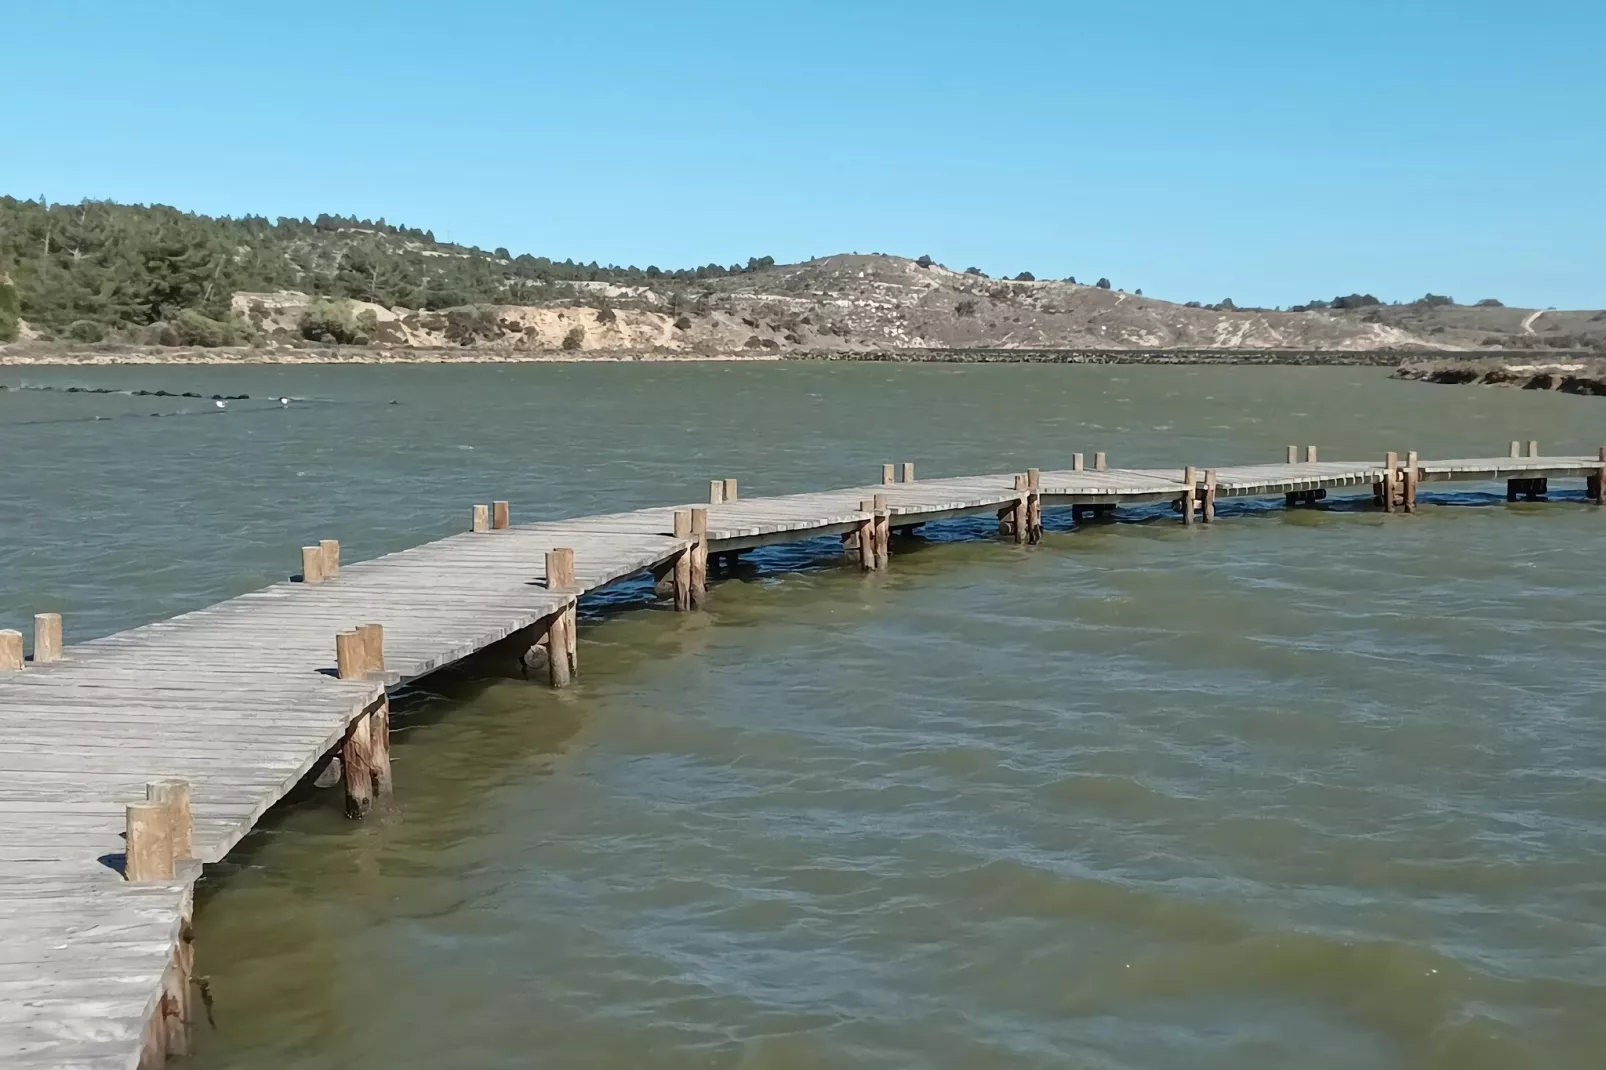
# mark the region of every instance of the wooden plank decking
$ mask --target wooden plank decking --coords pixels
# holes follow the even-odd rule
[[[162,985],[171,975],[197,867],[167,882],[131,883],[122,878],[124,806],[144,799],[147,782],[176,777],[190,784],[194,856],[203,863],[221,859],[277,801],[342,744],[355,720],[374,708],[386,691],[551,620],[583,593],[646,570],[662,570],[692,544],[675,533],[674,506],[461,534],[378,559],[347,565],[326,583],[283,582],[198,611],[68,647],[62,659],[0,674],[0,1065],[21,1069],[133,1067],[150,1058],[149,1030],[162,1027]],[[717,553],[865,529],[861,503],[882,494],[893,527],[1010,510],[1024,499],[1013,474],[901,482],[708,505],[706,548]],[[1188,490],[1183,469],[1072,469],[1039,472],[1030,492],[1042,506],[1106,506],[1178,501]],[[1379,485],[1387,470],[1376,462],[1313,462],[1216,468],[1213,493],[1228,498]],[[1422,481],[1600,477],[1601,457],[1477,458],[1418,463]],[[384,669],[359,680],[336,678],[334,634],[368,621],[384,624]],[[573,547],[577,590],[548,590],[543,554],[554,547]]]

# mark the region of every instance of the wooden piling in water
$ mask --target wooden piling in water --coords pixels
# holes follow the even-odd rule
[[[341,754],[346,813],[349,818],[359,819],[365,816],[371,808],[374,797],[374,782],[373,755],[370,718],[365,710],[349,723]]]
[[[1205,485],[1203,503],[1202,518],[1205,523],[1213,523],[1215,516],[1215,508],[1217,488],[1217,477],[1215,469],[1207,469],[1205,473]]]
[[[875,558],[877,570],[889,568],[890,550],[890,514],[886,494],[876,494],[871,502],[874,508],[874,534]]]
[[[319,546],[321,562],[321,579],[328,580],[336,578],[340,571],[340,545],[337,540],[327,539],[320,541]]]
[[[1029,468],[1026,474],[1027,500],[1026,516],[1027,542],[1033,545],[1040,543],[1042,535],[1041,482],[1041,474],[1039,468]]]
[[[553,687],[566,686],[577,667],[577,603],[572,602],[555,613],[548,628],[548,657]],[[561,547],[546,551],[546,585],[548,590],[568,592],[579,591],[575,575],[573,548]]]
[[[490,511],[488,506],[484,504],[475,504],[472,509],[471,531],[477,533],[489,532],[490,528]]]
[[[1028,476],[1024,473],[1014,476],[1014,489],[1019,496],[1009,507],[1009,518],[1008,531],[1016,543],[1024,543],[1028,537],[1027,529],[1028,525]]]
[[[1606,445],[1599,449],[1598,457],[1600,462],[1599,470],[1594,475],[1587,477],[1587,498],[1596,504],[1606,504]]]
[[[1417,494],[1417,489],[1420,477],[1420,464],[1418,452],[1413,450],[1407,453],[1402,496],[1404,511],[1410,513],[1416,512]]]
[[[1184,473],[1184,479],[1185,489],[1181,499],[1182,520],[1185,525],[1190,525],[1194,524],[1197,505],[1197,469],[1193,466],[1186,466]]]
[[[859,502],[860,512],[867,514],[867,518],[858,523],[856,534],[856,543],[860,565],[863,571],[874,571],[877,565],[878,555],[875,544],[876,538],[875,510],[876,506],[874,499],[864,499]]]
[[[691,513],[691,529],[694,540],[691,556],[690,587],[690,603],[693,608],[701,607],[706,602],[707,570],[707,528],[708,510],[704,508],[692,508]]]
[[[688,611],[691,607],[691,580],[693,547],[688,546],[675,559],[672,574],[673,578],[672,585],[674,605],[677,611]],[[673,515],[673,535],[678,540],[692,540],[691,510],[674,510]]]
[[[374,794],[378,797],[389,796],[393,791],[393,781],[390,758],[390,733],[388,696],[381,696],[378,702],[366,715],[369,721],[370,764],[373,778]]]
[[[33,661],[37,664],[60,660],[63,655],[62,630],[62,619],[59,613],[41,613],[34,616],[34,644]]]
[[[1391,513],[1396,512],[1399,485],[1398,458],[1397,452],[1390,451],[1385,456],[1385,476],[1383,486],[1383,502],[1385,511]]]
[[[507,529],[510,525],[510,503],[506,499],[492,502],[492,512],[491,525],[493,530]]]

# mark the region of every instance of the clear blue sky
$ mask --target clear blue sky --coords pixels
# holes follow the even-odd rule
[[[952,267],[1096,279],[1163,297],[1282,305],[1359,289],[1403,300],[1428,291],[1532,305],[1606,308],[1606,5],[1597,0],[1399,0],[1099,3],[819,0],[815,3],[460,0],[442,5],[362,0],[260,4],[53,1],[9,4],[0,24],[7,86],[0,189],[18,196],[165,203],[214,214],[381,216],[466,243],[579,260],[680,266],[769,254],[784,262],[838,251],[928,253]]]

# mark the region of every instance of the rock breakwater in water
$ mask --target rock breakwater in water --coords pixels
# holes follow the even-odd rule
[[[1536,360],[1526,357],[1500,359],[1436,361],[1404,364],[1395,371],[1396,378],[1450,385],[1481,385],[1513,387],[1528,390],[1551,390],[1568,393],[1606,396],[1606,359],[1594,358]]]

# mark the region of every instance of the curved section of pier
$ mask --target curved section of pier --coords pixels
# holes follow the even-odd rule
[[[1601,503],[1606,456],[1543,457],[1514,443],[1510,456],[1432,461],[1389,455],[1380,462],[1319,462],[1313,449],[1285,463],[1221,468],[1111,469],[1101,454],[1062,470],[916,480],[912,465],[886,466],[880,483],[826,492],[742,499],[733,480],[712,483],[708,502],[527,525],[512,524],[507,502],[474,507],[470,531],[382,558],[340,567],[333,543],[304,549],[301,576],[195,612],[63,649],[57,619],[40,617],[33,660],[24,660],[21,634],[0,631],[0,1065],[21,1069],[150,1067],[186,1050],[197,998],[191,982],[189,915],[194,882],[204,863],[221,859],[279,799],[312,772],[339,768],[354,817],[389,788],[387,690],[504,641],[517,644],[526,662],[560,686],[575,671],[574,608],[577,597],[624,578],[650,572],[672,590],[677,608],[692,609],[704,599],[708,555],[836,535],[862,569],[886,568],[891,530],[959,517],[995,514],[1005,537],[1036,542],[1044,508],[1070,508],[1076,516],[1106,514],[1118,507],[1170,502],[1185,523],[1210,523],[1221,499],[1278,496],[1293,507],[1348,488],[1363,492],[1382,510],[1410,512],[1420,483],[1506,480],[1509,498],[1544,496],[1550,479],[1583,479],[1591,502]]]

